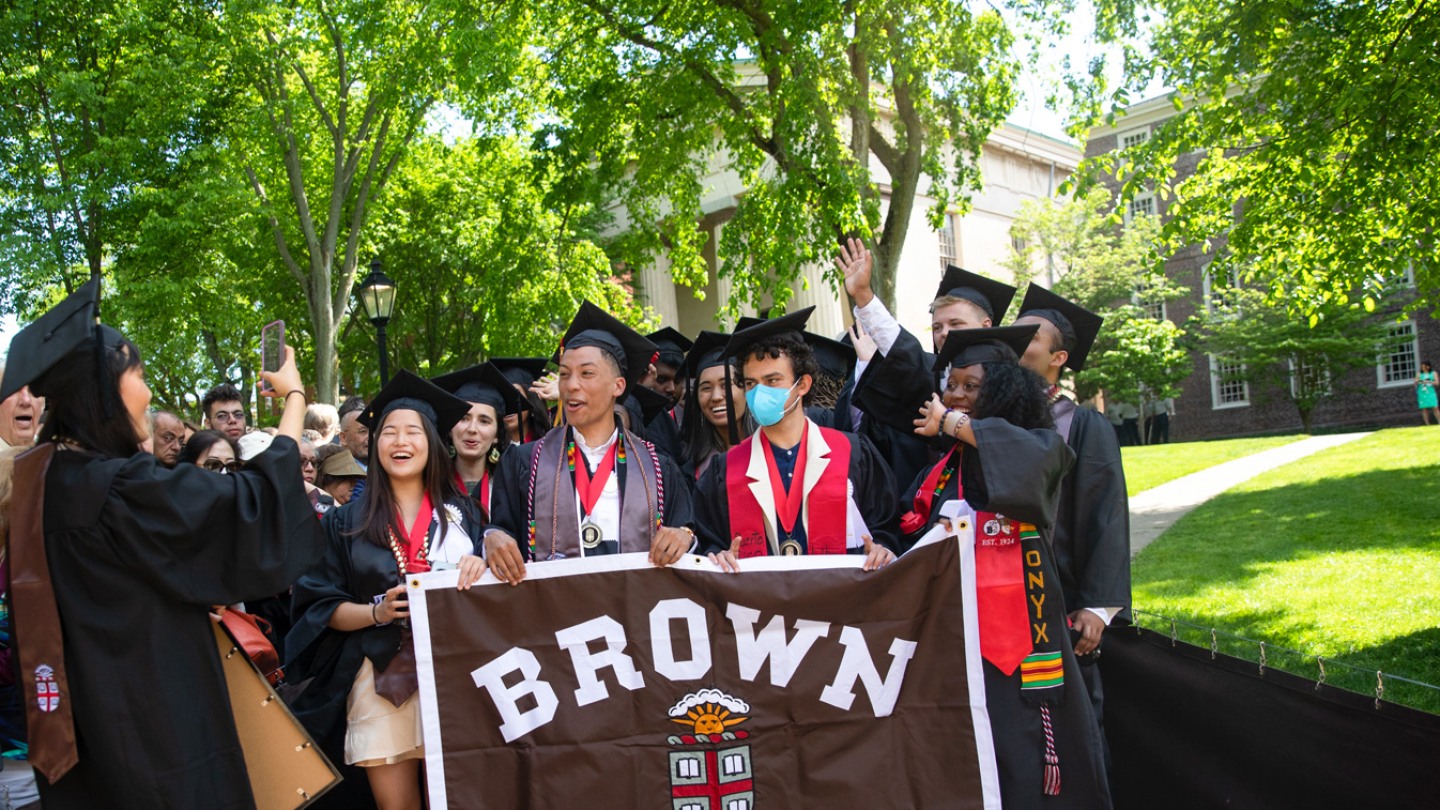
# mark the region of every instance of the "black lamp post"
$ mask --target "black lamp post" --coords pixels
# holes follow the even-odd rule
[[[394,281],[382,272],[380,259],[376,258],[370,264],[371,271],[358,287],[356,291],[370,321],[376,327],[379,355],[379,367],[382,387],[388,383],[388,362],[386,342],[386,326],[393,312],[396,289]]]

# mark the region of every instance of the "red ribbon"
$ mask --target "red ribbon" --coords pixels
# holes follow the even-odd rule
[[[614,468],[619,440],[618,436],[596,469],[592,477],[582,452],[576,446],[575,487],[586,515],[591,515],[599,497]]]
[[[405,573],[423,573],[431,570],[426,555],[425,543],[433,517],[433,507],[427,492],[423,499],[414,524],[407,532],[402,523],[400,527],[403,539],[403,550],[406,558]]]
[[[787,491],[777,465],[771,443],[763,432],[759,433],[771,482],[771,490],[776,502],[778,522],[787,534],[792,534],[804,500],[804,476],[806,464],[806,445],[808,431],[803,434],[797,450],[798,455],[791,481],[791,485]],[[785,493],[782,502],[781,493]]]

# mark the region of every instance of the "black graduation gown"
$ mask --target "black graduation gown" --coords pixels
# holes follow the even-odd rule
[[[1062,784],[1058,797],[1043,794],[1045,737],[1040,709],[1021,696],[1021,669],[1008,676],[987,661],[983,662],[988,709],[1000,775],[1002,803],[1006,810],[1073,808],[1077,810],[1103,810],[1112,806],[1104,769],[1102,741],[1064,622],[1063,606],[1047,604],[1046,613],[1050,639],[1060,643],[1064,672],[1063,695],[1051,713]],[[1073,462],[1073,455],[1053,429],[1020,429],[1001,419],[988,418],[971,421],[978,445],[964,447],[958,476],[963,483],[965,500],[972,508],[994,512],[1037,526],[1041,541],[1033,547],[1041,556],[1040,569],[1046,582],[1058,581],[1051,549],[1052,530],[1059,503],[1061,480]],[[925,532],[938,521],[940,505],[958,495],[954,476],[932,502]],[[924,479],[924,472],[907,488],[904,503],[907,510]]]
[[[237,474],[220,475],[189,464],[166,469],[147,453],[124,459],[102,459],[79,451],[57,450],[47,475],[43,519],[46,548],[61,621],[80,763],[52,787],[39,778],[45,808],[254,808],[207,606],[256,599],[286,589],[322,553],[323,536],[302,482],[297,445],[287,437],[279,437]]]
[[[684,412],[677,407],[676,409],[666,409],[655,416],[645,426],[644,437],[654,445],[657,451],[673,460],[680,458],[681,442],[679,422]]]
[[[1068,612],[1088,607],[1119,607],[1128,610],[1131,605],[1130,530],[1127,493],[1120,450],[1112,427],[1104,415],[1092,410],[1077,408],[1073,414],[1067,443],[1076,456],[1076,464],[1062,482],[1059,508],[1054,535],[1055,556]]]
[[[389,547],[382,547],[354,534],[363,518],[365,498],[358,498],[326,514],[322,522],[326,541],[323,557],[295,583],[292,610],[294,625],[285,642],[292,661],[287,666],[287,682],[298,683],[313,678],[290,702],[291,710],[336,764],[344,762],[345,714],[347,698],[365,658],[370,658],[377,672],[383,671],[398,652],[405,636],[400,623],[342,632],[327,626],[336,608],[343,602],[370,604],[373,598],[401,583],[395,557]],[[452,504],[463,511],[466,537],[458,537],[451,531],[445,535],[445,542],[469,540],[477,555],[482,544],[478,511],[462,504]],[[431,545],[442,542],[437,535]]]
[[[894,358],[901,362],[907,374],[933,376],[934,356],[924,351],[916,338],[908,332],[902,331],[888,354],[877,353],[869,363],[864,374],[849,387],[836,405],[836,427],[862,434],[871,440],[894,473],[898,482],[907,482],[930,467],[938,459],[933,441],[916,435],[908,423],[918,416],[918,408],[923,402],[908,402],[893,415],[900,425],[887,424],[873,412],[863,414],[857,430],[850,409],[859,391],[859,401],[869,401],[872,407],[893,407],[893,398],[883,397],[866,400],[866,390],[875,385],[888,386],[888,378],[882,375],[888,361]]]
[[[527,517],[531,461],[535,454],[535,441],[510,449],[503,455],[492,488],[491,513],[485,531],[500,530],[514,538],[528,561],[529,557]],[[662,525],[669,527],[694,527],[693,488],[691,481],[671,458],[657,448],[655,452],[660,463],[665,491]],[[636,440],[633,433],[626,441]]]
[[[848,477],[853,484],[856,506],[870,531],[872,540],[893,550],[898,550],[898,517],[896,509],[896,485],[893,475],[870,441],[862,436],[840,432],[851,444]],[[729,506],[726,483],[728,456],[722,453],[711,461],[696,486],[696,516],[701,554],[730,549],[731,541]]]

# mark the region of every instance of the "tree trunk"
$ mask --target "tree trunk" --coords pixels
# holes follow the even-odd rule
[[[311,321],[314,336],[315,366],[314,382],[317,399],[322,402],[339,404],[338,365],[338,353],[336,347],[336,325],[330,316],[330,304],[328,288],[321,292],[323,299],[310,301]]]

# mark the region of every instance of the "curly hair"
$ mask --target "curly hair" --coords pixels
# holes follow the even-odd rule
[[[819,366],[811,346],[794,333],[781,333],[758,340],[745,350],[745,354],[739,358],[739,364],[743,374],[744,366],[752,360],[775,359],[786,356],[790,361],[794,380],[798,381],[803,375],[809,375],[812,380],[812,386],[803,399],[803,406],[810,406],[815,394],[814,382],[819,376]]]
[[[1015,362],[994,361],[982,363],[984,374],[972,414],[976,418],[999,417],[1018,427],[1026,429],[1052,428],[1054,424],[1046,396],[1047,383],[1043,378]]]

